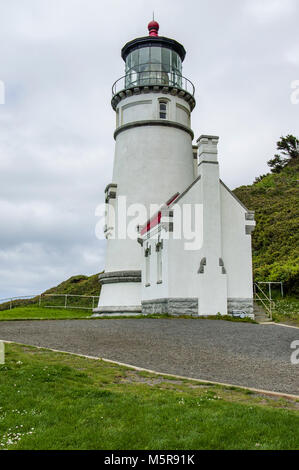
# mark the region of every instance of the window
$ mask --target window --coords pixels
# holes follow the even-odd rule
[[[159,104],[159,113],[160,119],[167,119],[167,103],[163,101],[160,101]]]
[[[157,282],[158,284],[162,283],[162,253],[160,248],[157,252]]]
[[[145,66],[148,65],[149,61],[150,49],[149,47],[144,47],[146,48],[141,48],[139,51],[139,71],[145,70]]]
[[[157,284],[161,284],[162,282],[162,255],[163,241],[160,241],[160,236],[156,245],[157,261]]]
[[[164,47],[150,46],[134,50],[127,56],[125,69],[126,73],[125,88],[134,87],[132,86],[161,85],[182,86],[182,79],[181,75],[182,71],[182,63],[180,57],[176,52]]]
[[[151,70],[156,71],[156,72],[161,70],[161,47],[151,47]]]
[[[147,243],[147,247],[145,250],[145,287],[149,287],[150,285],[150,260],[151,248]]]

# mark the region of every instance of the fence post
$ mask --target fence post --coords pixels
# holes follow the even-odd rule
[[[65,308],[67,308],[67,296],[68,296],[66,293],[65,298]]]
[[[12,308],[12,297],[10,300],[10,311]]]
[[[39,308],[41,305],[41,295],[40,293],[39,300]]]

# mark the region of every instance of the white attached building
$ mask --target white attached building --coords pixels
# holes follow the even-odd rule
[[[115,152],[112,182],[106,188],[107,215],[105,228],[107,241],[105,272],[100,275],[102,290],[96,314],[129,314],[157,312],[161,313],[213,315],[218,313],[225,314],[234,310],[243,311],[251,315],[253,307],[251,252],[251,232],[254,227],[253,213],[247,210],[220,180],[217,156],[218,137],[203,136],[193,145],[194,134],[191,128],[191,113],[195,107],[194,88],[192,83],[182,75],[182,64],[186,53],[184,47],[175,40],[158,36],[159,24],[153,21],[148,25],[149,35],[129,42],[122,48],[122,57],[125,62],[125,75],[113,85],[112,106],[116,113]],[[139,232],[134,239],[122,236],[121,220],[125,210],[123,202],[125,198],[126,208],[139,204],[146,208],[151,222],[146,223],[147,217],[139,224]],[[190,211],[191,225],[180,236],[176,234],[180,210],[183,215],[181,223],[185,223]],[[153,204],[163,209],[157,212],[150,210]],[[194,244],[189,231],[196,233]]]
[[[251,234],[255,225],[253,212],[248,211],[219,178],[219,166],[217,158],[218,137],[210,136],[201,136],[198,140],[198,175],[185,190],[172,196],[168,203],[162,205],[160,210],[143,226],[139,228],[140,234],[139,242],[142,247],[142,289],[141,294],[142,312],[146,314],[159,313],[201,315],[212,315],[238,312],[253,317],[252,271],[251,260]]]

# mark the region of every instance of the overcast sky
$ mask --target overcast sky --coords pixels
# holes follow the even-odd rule
[[[125,72],[120,50],[127,41],[146,34],[153,9],[160,24],[160,34],[178,40],[188,50],[182,73],[195,84],[197,105],[193,113],[192,127],[197,138],[202,134],[220,135],[219,152],[221,177],[230,188],[251,183],[257,175],[267,172],[266,162],[274,154],[276,142],[280,136],[289,133],[299,134],[298,127],[299,105],[290,104],[291,83],[299,78],[299,0],[129,0],[0,0],[0,78],[6,86],[6,102],[0,108],[0,297],[37,293],[76,274],[93,274],[103,269],[105,242],[95,238],[95,207],[103,201],[105,185],[111,182],[114,147],[115,116],[110,104],[112,83]]]

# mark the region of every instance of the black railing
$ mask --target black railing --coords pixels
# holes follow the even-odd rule
[[[112,96],[114,96],[118,93],[124,90],[127,90],[132,88],[148,86],[165,86],[174,87],[185,91],[194,96],[195,92],[195,88],[193,84],[190,80],[183,76],[173,72],[155,71],[143,71],[141,72],[131,72],[120,78],[113,84],[112,89]]]

